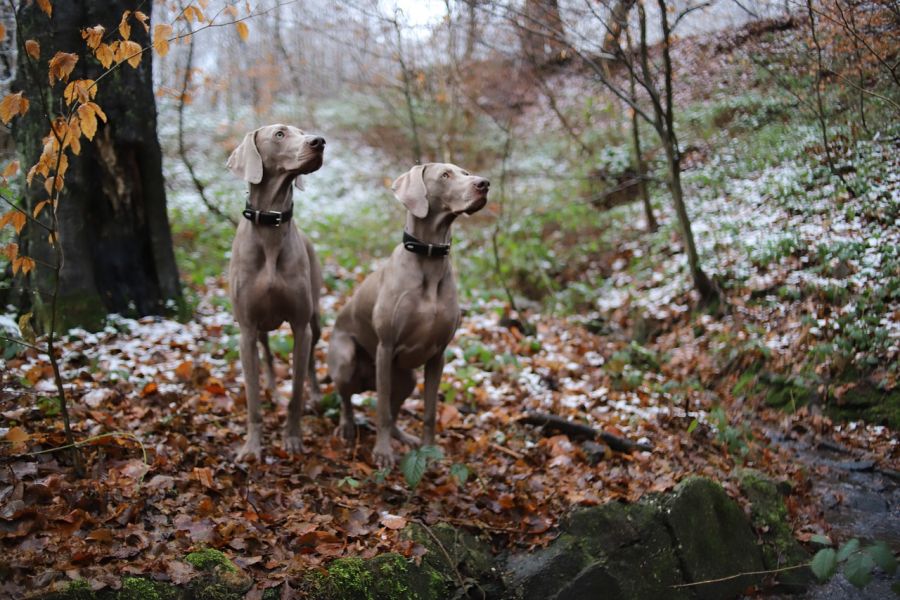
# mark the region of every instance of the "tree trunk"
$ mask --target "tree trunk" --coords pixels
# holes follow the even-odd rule
[[[666,154],[669,173],[669,185],[680,227],[690,270],[694,285],[704,303],[711,302],[718,298],[718,291],[701,267],[689,218],[684,201],[683,190],[680,177],[681,170],[679,152],[675,141],[669,138],[663,140],[663,144]]]
[[[519,36],[524,56],[536,67],[540,67],[560,57],[566,46],[564,39],[564,29],[559,9],[558,0],[525,0],[524,11],[521,17]]]
[[[156,108],[152,85],[152,53],[146,52],[136,70],[124,63],[99,82],[96,100],[108,117],[108,124],[101,123],[92,144],[83,139],[81,154],[71,158],[58,208],[59,231],[64,257],[60,286],[58,327],[62,329],[73,326],[98,327],[106,314],[114,312],[135,316],[167,313],[181,304],[181,293],[166,208],[161,151],[156,132]],[[105,70],[88,51],[80,33],[82,28],[102,24],[108,32],[115,31],[124,10],[139,10],[151,15],[151,0],[86,0],[55,3],[51,21],[31,2],[19,7],[20,40],[35,39],[41,44],[41,58],[38,65],[31,63],[24,52],[19,53],[16,87],[32,100],[31,109],[16,125],[14,134],[25,170],[35,163],[42,147],[41,139],[49,129],[47,109],[56,110],[62,103],[59,97],[64,85],[58,83],[41,103],[41,93],[46,92],[47,62],[57,51],[74,52],[80,57],[70,79],[97,79]],[[29,254],[47,262],[55,260],[44,234],[32,226],[27,244]],[[39,267],[30,283],[39,296],[48,292],[51,270]],[[38,181],[26,190],[26,200],[30,208],[47,197]],[[150,38],[139,23],[132,22],[131,39],[146,47]],[[41,316],[42,307],[38,298],[34,304]]]

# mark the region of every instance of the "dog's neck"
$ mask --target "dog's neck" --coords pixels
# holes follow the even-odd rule
[[[259,184],[250,184],[249,203],[251,208],[261,211],[273,211],[282,212],[288,210],[292,205],[293,190],[292,185],[297,175],[288,173],[275,173],[266,175]]]
[[[443,245],[450,244],[451,240],[451,226],[457,217],[453,213],[445,212],[438,213],[430,212],[426,217],[421,219],[414,216],[407,212],[406,229],[408,233],[422,242],[438,245]]]

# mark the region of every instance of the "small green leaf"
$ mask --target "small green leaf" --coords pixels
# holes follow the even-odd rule
[[[850,556],[844,566],[843,573],[849,582],[858,588],[864,588],[872,579],[872,570],[875,565],[874,561],[868,553],[858,552]]]
[[[456,463],[451,466],[450,471],[451,476],[455,478],[460,485],[464,485],[466,482],[470,474],[469,469],[465,464]]]
[[[338,483],[338,487],[342,487],[346,486],[355,489],[360,486],[360,482],[356,479],[349,476],[343,477]]]
[[[818,551],[812,560],[810,567],[813,572],[820,581],[827,581],[834,575],[837,565],[836,553],[834,549],[830,548],[826,548]]]
[[[831,546],[832,542],[830,538],[824,535],[816,534],[811,537],[810,540],[813,543],[825,546]]]
[[[688,435],[692,434],[692,432],[696,429],[699,424],[698,419],[694,418],[689,425],[687,432]]]
[[[871,557],[875,563],[887,574],[892,575],[897,571],[897,560],[890,548],[884,541],[879,541],[865,549],[865,550]]]
[[[860,544],[858,539],[854,538],[844,543],[840,548],[837,554],[837,561],[842,562],[848,559],[848,557],[859,549]]]
[[[401,459],[400,467],[407,485],[411,490],[417,487],[425,473],[428,459],[421,452],[424,448],[411,450]]]
[[[419,449],[419,453],[427,459],[438,461],[443,459],[444,455],[442,449],[437,446],[424,446]]]

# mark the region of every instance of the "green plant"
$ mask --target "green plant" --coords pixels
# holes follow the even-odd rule
[[[400,463],[400,468],[408,487],[413,490],[418,486],[430,464],[437,462],[442,460],[444,456],[443,452],[438,446],[424,446],[420,448],[410,450],[403,458]]]
[[[862,588],[871,582],[876,566],[891,576],[897,571],[897,560],[889,546],[882,540],[862,548],[859,540],[855,538],[843,543],[837,551],[832,547],[822,548],[813,557],[810,568],[820,581],[827,581],[837,573],[838,567],[842,565],[842,572],[849,582],[858,588]],[[823,536],[815,536],[812,541],[819,544],[830,545],[830,540]]]

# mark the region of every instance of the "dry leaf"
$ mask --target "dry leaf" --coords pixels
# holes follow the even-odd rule
[[[244,21],[240,21],[235,23],[241,41],[247,41],[249,35],[249,31],[248,27]]]
[[[14,176],[19,172],[20,168],[20,164],[18,160],[13,160],[7,165],[2,173],[2,177],[7,178]]]
[[[18,92],[9,94],[0,101],[0,119],[4,124],[8,124],[12,118],[18,115],[23,115],[28,111],[29,105],[29,100],[23,96],[23,92]]]
[[[40,56],[40,44],[36,40],[30,39],[25,41],[25,48],[26,52],[31,58],[35,60],[39,60]]]
[[[102,41],[102,38],[105,32],[105,28],[101,25],[97,25],[93,27],[82,29],[81,34],[89,49],[96,50]]]
[[[12,443],[23,443],[28,440],[30,436],[25,430],[17,426],[10,429],[5,436],[5,440]]]
[[[114,60],[114,50],[107,44],[100,44],[95,51],[95,56],[104,68],[107,69],[111,66]]]
[[[396,530],[402,529],[407,523],[407,518],[400,516],[386,513],[381,516],[380,521],[386,528]]]
[[[118,30],[123,40],[129,40],[131,31],[131,27],[127,22],[129,15],[130,17],[131,11],[126,9],[122,15],[119,26],[118,25]]]
[[[52,16],[52,6],[50,0],[37,0],[37,3],[40,9],[50,17]]]
[[[153,46],[154,48],[160,56],[166,56],[169,50],[169,43],[168,39],[171,35],[173,30],[172,26],[167,24],[159,24],[154,27],[153,38]]]
[[[135,11],[133,14],[136,19],[143,25],[145,31],[149,32],[149,26],[148,22],[149,18],[146,14],[140,11]]]
[[[57,81],[62,81],[67,80],[78,60],[78,56],[73,53],[66,53],[58,51],[49,62],[49,82],[51,86]]]

